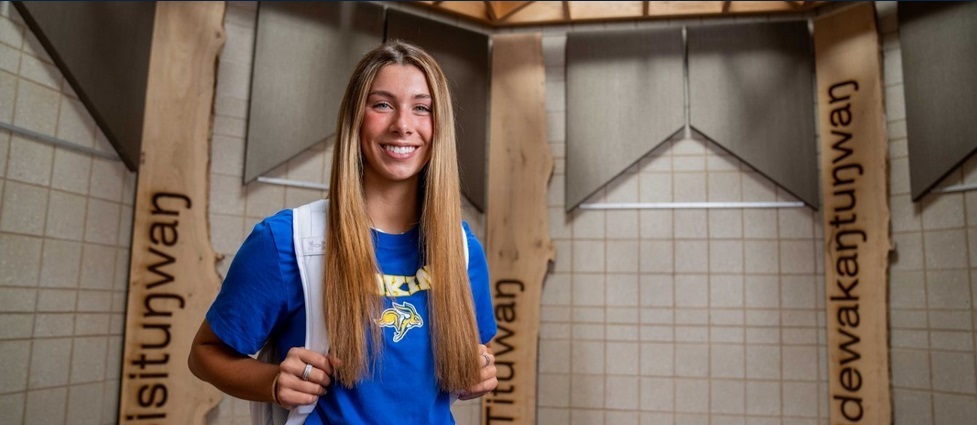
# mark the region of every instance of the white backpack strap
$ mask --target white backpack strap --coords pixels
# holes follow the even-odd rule
[[[297,262],[304,291],[306,324],[305,348],[324,354],[328,352],[329,345],[325,327],[323,311],[323,285],[325,265],[327,200],[320,200],[315,202],[293,209],[293,236]],[[306,418],[314,409],[315,403],[308,405],[298,406],[290,412],[287,425],[303,424]]]
[[[469,253],[469,246],[467,238],[467,232],[466,234],[463,224],[462,226],[462,235],[464,255],[466,263],[466,271],[469,265],[470,256]]]

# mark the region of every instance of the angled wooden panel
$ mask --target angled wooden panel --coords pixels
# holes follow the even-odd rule
[[[139,166],[150,52],[155,16],[155,2],[13,2],[19,12],[64,76],[129,169],[135,171]]]
[[[810,34],[806,22],[773,22],[766,23],[690,27],[687,32],[690,96],[690,122],[693,127],[807,204],[815,208],[819,205],[813,87],[813,58]]]
[[[920,3],[902,3],[898,5],[899,31],[901,43],[912,198],[918,200],[977,150],[977,4],[968,2],[935,4],[924,2]]]
[[[682,130],[684,123],[683,46],[681,28],[655,30],[602,32],[572,32],[567,35],[566,52],[566,157],[566,210],[573,209],[588,197],[675,133]]]
[[[244,176],[244,182],[251,181],[312,146],[334,135],[339,105],[349,77],[360,57],[381,42],[383,30],[383,7],[374,4],[353,2],[262,2],[258,12]]]
[[[467,199],[480,211],[484,211],[486,203],[486,178],[490,68],[490,36],[392,9],[387,11],[387,39],[400,39],[419,45],[432,55],[442,68],[448,80],[452,94],[456,125],[456,132],[462,190]]]

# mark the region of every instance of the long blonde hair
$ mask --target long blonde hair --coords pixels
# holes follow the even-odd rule
[[[433,103],[433,132],[429,162],[422,172],[420,182],[421,243],[424,248],[422,259],[426,261],[433,278],[429,298],[429,319],[437,381],[443,390],[456,393],[480,382],[479,340],[462,241],[459,180],[453,111],[446,78],[433,58],[416,46],[400,41],[389,41],[369,52],[360,60],[347,86],[340,108],[330,183],[324,299],[325,321],[332,353],[344,363],[334,371],[334,379],[349,388],[371,371],[382,347],[382,331],[374,321],[383,305],[377,282],[378,267],[370,233],[370,223],[365,208],[360,132],[368,93],[378,72],[388,64],[413,65],[425,73]]]

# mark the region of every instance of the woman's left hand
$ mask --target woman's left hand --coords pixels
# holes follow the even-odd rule
[[[488,345],[479,345],[480,359],[483,361],[481,371],[481,382],[459,394],[459,399],[464,400],[468,400],[480,397],[497,388],[498,383],[497,376],[497,371],[495,365],[495,358],[493,354],[489,343]]]

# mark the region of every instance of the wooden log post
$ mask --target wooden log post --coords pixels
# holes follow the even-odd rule
[[[554,252],[549,235],[547,204],[547,183],[554,167],[547,141],[545,103],[545,75],[540,34],[502,34],[493,37],[490,139],[489,157],[486,255],[489,262],[496,319],[500,329],[493,343],[499,382],[497,389],[482,398],[482,424],[534,424],[536,417],[536,385],[540,303],[543,280]]]
[[[225,40],[223,28],[224,2],[158,2],[157,6],[147,87],[144,127],[135,207],[121,388],[118,421],[124,424],[203,424],[205,415],[219,402],[221,395],[214,387],[195,378],[186,366],[192,339],[219,287],[215,266],[216,256],[209,239],[208,211],[209,171],[209,142],[217,56]]]
[[[829,414],[831,424],[862,424],[887,425],[892,422],[887,329],[887,269],[890,246],[887,195],[887,147],[880,68],[880,48],[876,30],[874,8],[871,3],[864,3],[817,19],[814,25],[820,134],[822,206],[824,237],[827,340],[829,379]]]

